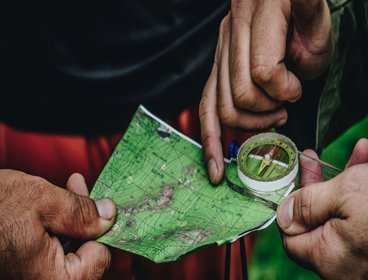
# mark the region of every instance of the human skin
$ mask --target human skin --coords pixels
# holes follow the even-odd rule
[[[283,238],[284,247],[293,260],[313,270],[325,279],[368,279],[368,221],[367,217],[368,207],[368,140],[362,138],[357,144],[344,171],[336,177],[325,182],[321,182],[320,170],[318,165],[310,161],[301,161],[301,183],[304,187],[289,195],[278,207],[277,219]],[[307,150],[308,155],[317,158],[316,154],[311,150]]]
[[[0,279],[99,279],[109,265],[111,256],[107,247],[92,240],[104,233],[113,225],[116,214],[115,204],[109,199],[103,199],[95,201],[89,198],[86,184],[81,174],[74,174],[69,178],[66,190],[51,184],[44,179],[13,170],[0,170]],[[75,252],[65,253],[64,248],[60,240],[60,236],[85,241]]]
[[[274,126],[282,126],[287,120],[287,112],[283,106],[284,102],[296,102],[301,96],[302,91],[300,81],[316,78],[326,70],[332,58],[333,48],[330,13],[325,0],[283,0],[279,1],[269,0],[231,0],[231,11],[222,21],[212,70],[203,92],[199,110],[200,114],[202,141],[206,163],[210,180],[215,184],[219,183],[223,178],[224,170],[223,153],[221,143],[221,124],[234,128],[256,130],[261,130]]]

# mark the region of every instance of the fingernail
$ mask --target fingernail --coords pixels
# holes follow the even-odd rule
[[[277,218],[278,224],[279,224],[281,228],[288,228],[292,223],[293,217],[293,213],[294,197],[288,197],[282,202],[278,209]]]
[[[277,127],[279,127],[283,125],[287,122],[287,118],[283,118],[279,120],[276,124]]]
[[[216,163],[214,159],[212,157],[208,162],[208,171],[211,182],[216,183],[216,181],[218,174],[218,168]]]
[[[110,199],[104,198],[103,199],[95,200],[95,203],[100,217],[105,220],[109,220],[112,219],[115,214],[115,206],[113,202]]]

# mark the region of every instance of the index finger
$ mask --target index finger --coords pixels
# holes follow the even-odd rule
[[[205,160],[209,177],[212,183],[217,184],[222,180],[224,171],[224,164],[221,140],[221,133],[220,122],[217,113],[216,89],[217,87],[217,64],[214,63],[212,71],[204,89],[202,99],[201,99],[199,112],[201,127],[201,136]]]

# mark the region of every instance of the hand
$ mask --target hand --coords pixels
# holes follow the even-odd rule
[[[0,279],[99,279],[110,263],[110,254],[107,248],[101,244],[94,241],[85,242],[75,253],[65,254],[62,246],[56,235],[60,235],[85,240],[94,239],[104,233],[112,226],[115,219],[116,211],[114,203],[108,199],[94,201],[87,197],[88,191],[82,176],[78,174],[72,175],[69,179],[67,185],[68,190],[57,187],[38,177],[31,176],[17,171],[9,170],[0,170]]]
[[[305,171],[301,176],[302,182],[305,186],[287,197],[278,208],[277,220],[283,235],[284,246],[289,255],[298,262],[316,271],[322,278],[331,279],[357,279],[368,278],[368,234],[368,221],[367,217],[368,207],[368,140],[362,139],[357,143],[345,170],[335,178],[325,182],[317,182],[321,174],[319,168],[315,163],[308,161],[301,162],[302,166],[309,165],[305,170],[310,170],[314,172]],[[309,150],[308,155],[316,157],[315,153]]]
[[[301,88],[300,79],[312,79],[323,73],[331,60],[333,50],[330,13],[325,0],[283,0],[279,1],[267,0],[232,0],[231,10],[221,23],[220,31],[214,65],[204,90],[200,106],[200,116],[202,128],[202,140],[204,152],[210,179],[213,183],[219,183],[223,176],[224,170],[223,155],[221,145],[221,134],[220,123],[235,128],[257,130],[262,130],[272,126],[279,126],[287,122],[287,112],[282,106],[284,101],[293,102],[299,99],[301,95]]]

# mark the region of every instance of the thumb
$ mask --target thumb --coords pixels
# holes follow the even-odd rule
[[[287,235],[298,235],[309,231],[325,223],[329,219],[337,216],[337,211],[339,203],[338,196],[333,188],[336,177],[326,182],[311,184],[293,193],[283,200],[281,204],[279,205],[277,213],[277,221],[282,231]]]
[[[294,20],[298,22],[303,25],[301,26],[304,30],[308,30],[316,32],[317,28],[317,21],[321,19],[323,15],[325,4],[328,4],[323,0],[291,0],[292,9]],[[327,7],[328,10],[328,6]]]
[[[303,37],[316,42],[324,42],[329,38],[323,37],[330,33],[330,29],[331,25],[330,14],[327,2],[324,0],[291,0],[293,17],[296,30],[299,36]]]
[[[293,34],[290,43],[290,49],[291,53],[294,53],[296,61],[294,61],[298,70],[298,75],[305,79],[310,79],[318,77],[327,67],[329,62],[332,58],[333,42],[331,28],[331,18],[328,6],[327,1],[323,0],[291,0],[292,8],[292,14],[294,22]]]
[[[94,201],[86,196],[81,196],[64,189],[62,189],[45,181],[42,185],[43,190],[43,194],[38,205],[38,211],[45,228],[51,231],[52,233],[80,239],[93,239],[99,236],[111,228],[115,220],[116,212],[116,207],[112,200],[105,198]]]

